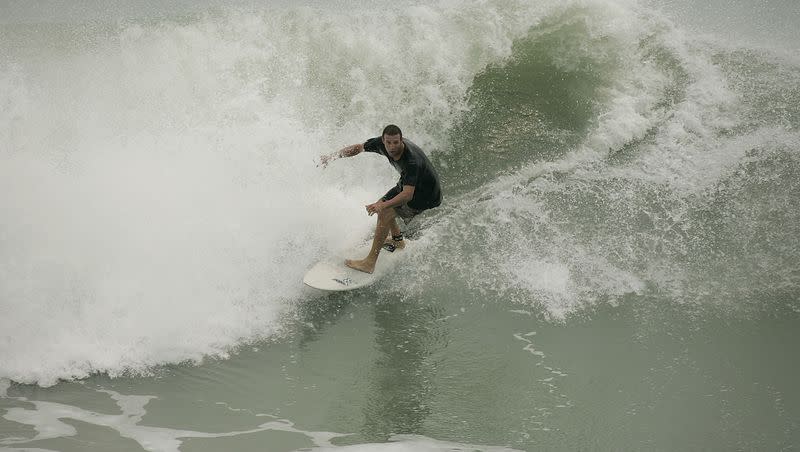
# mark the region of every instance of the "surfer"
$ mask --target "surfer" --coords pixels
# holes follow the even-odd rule
[[[323,166],[340,157],[352,157],[365,151],[377,153],[386,157],[390,164],[401,174],[398,183],[376,202],[365,206],[368,215],[378,214],[373,244],[370,251],[366,257],[360,260],[348,259],[344,262],[348,267],[368,273],[373,273],[381,248],[385,246],[389,251],[405,248],[404,238],[395,218],[401,217],[406,224],[415,216],[425,210],[439,206],[442,198],[438,176],[433,166],[423,151],[410,140],[403,138],[400,128],[395,125],[389,125],[384,128],[381,136],[370,139],[363,143],[351,145],[331,154],[322,156],[320,160]]]

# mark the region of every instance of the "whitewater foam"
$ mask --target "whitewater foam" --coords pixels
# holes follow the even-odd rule
[[[339,161],[321,171],[317,156],[377,134],[386,122],[397,122],[421,145],[434,143],[464,107],[464,97],[474,74],[489,63],[509,57],[514,38],[525,32],[536,16],[531,8],[478,2],[397,8],[397,22],[387,23],[381,11],[369,10],[353,14],[312,8],[276,7],[268,11],[231,11],[180,21],[125,22],[115,27],[75,26],[76,40],[60,45],[70,25],[39,26],[37,33],[13,35],[2,46],[10,58],[0,64],[4,108],[0,116],[3,147],[0,174],[3,246],[0,329],[8,335],[0,344],[0,377],[48,386],[60,379],[82,378],[95,372],[145,374],[162,363],[200,361],[206,356],[226,356],[240,344],[278,336],[297,302],[307,296],[299,277],[320,256],[350,246],[368,236],[374,220],[363,214],[363,207],[395,182],[391,168],[373,155]]]

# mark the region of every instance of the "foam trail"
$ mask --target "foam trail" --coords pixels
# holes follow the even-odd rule
[[[310,450],[323,452],[328,451],[359,452],[376,451],[399,452],[418,452],[459,451],[469,451],[476,450],[492,452],[513,452],[518,450],[504,447],[476,445],[443,441],[433,439],[417,435],[396,435],[391,437],[388,443],[375,443],[333,447],[318,447]]]
[[[466,448],[470,450],[514,451],[503,447],[472,446],[436,440],[417,435],[398,435],[390,438],[390,442],[349,446],[334,446],[333,439],[349,435],[330,432],[299,430],[290,420],[276,419],[258,424],[255,428],[216,433],[156,427],[140,424],[147,413],[146,406],[155,396],[125,395],[109,390],[98,390],[113,398],[121,414],[108,414],[92,411],[61,403],[29,400],[25,398],[11,398],[15,400],[26,402],[33,407],[11,407],[3,417],[10,421],[32,426],[37,434],[32,438],[10,438],[0,439],[0,446],[11,446],[0,450],[31,450],[24,445],[34,441],[79,436],[79,430],[64,422],[65,418],[112,429],[124,437],[136,441],[144,450],[156,452],[178,452],[186,439],[197,438],[214,438],[233,437],[261,432],[276,431],[292,433],[309,439],[315,445],[311,450],[328,451],[336,450],[349,451],[372,450],[403,451],[421,450],[426,451],[448,451]],[[256,414],[256,418],[275,416]]]

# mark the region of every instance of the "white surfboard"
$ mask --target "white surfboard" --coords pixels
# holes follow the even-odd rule
[[[370,274],[350,268],[345,265],[345,259],[363,259],[371,249],[371,243],[366,244],[338,255],[327,258],[313,266],[306,274],[302,283],[314,288],[327,291],[345,291],[367,286],[371,284],[390,273],[397,264],[404,254],[408,252],[410,242],[407,238],[405,249],[398,249],[391,251],[385,248],[381,250],[374,272]]]

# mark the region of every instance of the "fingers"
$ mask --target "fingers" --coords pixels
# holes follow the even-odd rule
[[[365,207],[367,211],[368,215],[372,216],[373,214],[380,213],[383,209],[383,205],[380,201],[369,205],[366,205]]]
[[[334,157],[330,155],[322,155],[318,158],[320,163],[316,166],[321,166],[322,168],[326,168],[329,163],[334,159]]]

